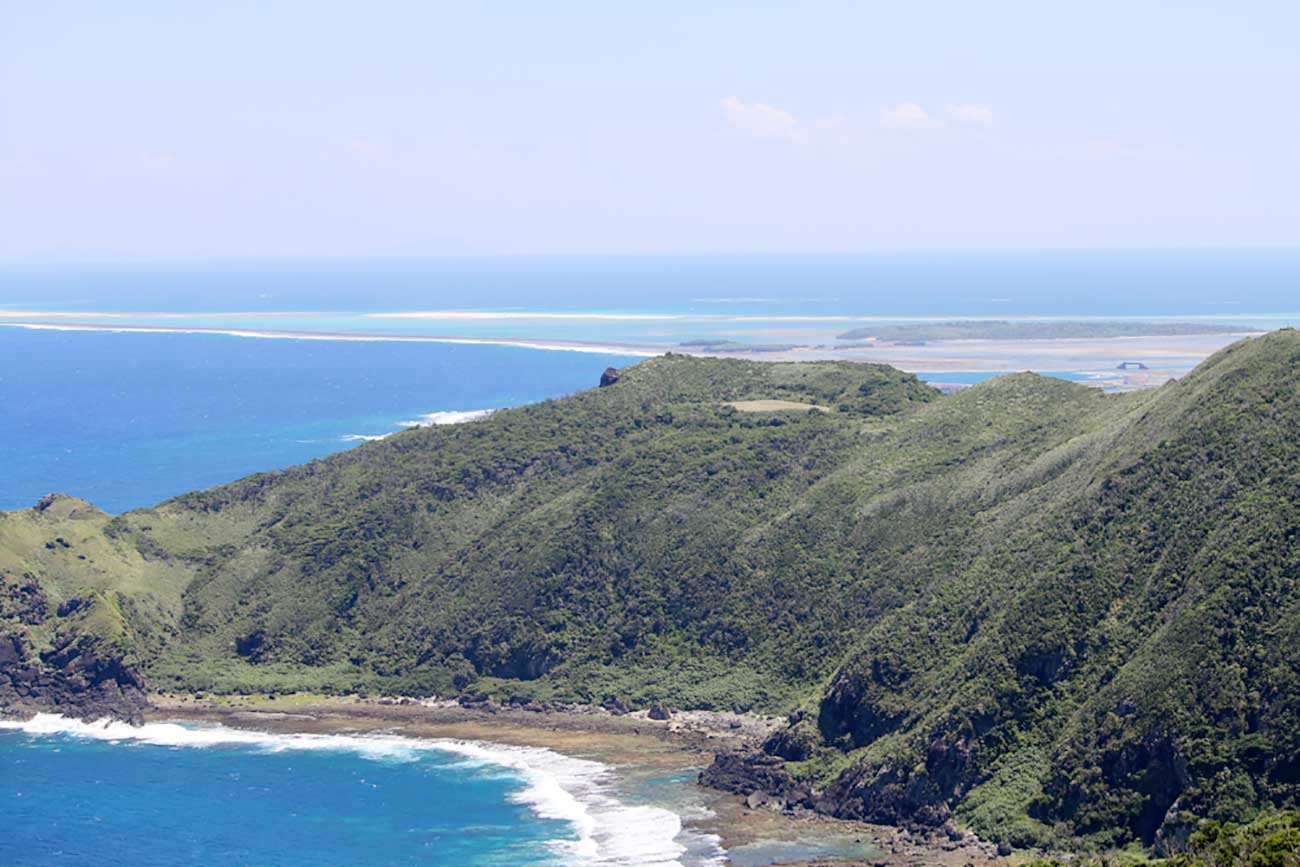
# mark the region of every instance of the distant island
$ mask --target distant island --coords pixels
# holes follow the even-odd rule
[[[605,373],[601,387],[456,425],[409,430],[296,468],[262,474],[113,517],[70,495],[49,495],[27,510],[0,514],[0,711],[140,718],[160,691],[215,703],[237,694],[388,696],[398,706],[432,696],[486,714],[589,707],[663,726],[682,711],[759,712],[776,717],[765,737],[734,748],[716,746],[704,783],[745,797],[750,808],[925,828],[947,842],[973,831],[1005,853],[1022,848],[1095,853],[1131,845],[1185,864],[1222,864],[1215,847],[1281,847],[1300,830],[1293,814],[1272,814],[1300,802],[1300,438],[1300,332],[1285,330],[1232,343],[1178,382],[1121,396],[1027,372],[987,380],[949,397],[887,365],[836,362],[776,363],[668,355]]]
[[[1007,340],[1136,337],[1259,333],[1258,329],[1239,325],[1216,323],[1113,320],[1050,321],[1046,320],[957,320],[945,322],[870,326],[852,329],[836,336],[842,340],[912,341],[974,339]]]

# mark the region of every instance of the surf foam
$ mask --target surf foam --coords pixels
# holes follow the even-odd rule
[[[495,409],[482,409],[480,410],[448,411],[437,411],[421,415],[418,419],[412,420],[399,421],[398,425],[405,428],[414,427],[420,427],[461,423],[485,418],[493,413]]]
[[[414,420],[405,420],[395,423],[403,430],[420,427],[436,426],[462,423],[485,418],[493,413],[496,409],[485,409],[481,410],[449,411],[436,411],[422,415]],[[381,440],[399,431],[374,435],[358,434],[348,434],[340,437],[340,441],[349,442],[372,441]]]
[[[555,853],[565,864],[654,867],[681,867],[688,848],[678,841],[683,831],[681,817],[669,809],[654,806],[625,804],[614,794],[615,769],[599,762],[562,755],[546,748],[503,745],[452,739],[422,739],[391,735],[353,735],[260,732],[211,724],[199,725],[159,722],[136,726],[117,721],[84,722],[54,714],[38,714],[26,721],[0,721],[0,730],[18,730],[34,736],[68,736],[112,742],[183,748],[242,747],[273,752],[297,750],[347,751],[375,761],[412,762],[431,751],[458,755],[470,764],[504,768],[524,784],[511,797],[541,818],[563,821],[573,829],[577,838],[552,841]],[[715,838],[711,842],[716,852],[700,863],[722,864],[722,853]]]

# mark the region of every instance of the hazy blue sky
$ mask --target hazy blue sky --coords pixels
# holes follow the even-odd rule
[[[441,255],[463,253],[708,251],[1300,244],[1300,4],[1296,2],[1090,2],[675,3],[627,3],[245,2],[0,2],[0,261],[135,258]]]

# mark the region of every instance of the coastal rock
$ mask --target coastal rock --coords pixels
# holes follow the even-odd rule
[[[307,722],[313,722],[317,720],[315,716],[308,714],[266,711],[239,711],[229,714],[229,719],[245,723],[259,723],[271,721],[280,722],[296,721]]]
[[[838,817],[885,824],[942,827],[952,816],[950,801],[956,797],[964,779],[970,756],[970,746],[966,740],[941,737],[932,742],[924,764],[914,768],[886,762],[860,765],[843,773],[827,791],[823,807]]]
[[[0,637],[0,713],[23,716],[42,711],[54,711],[83,719],[115,718],[137,721],[148,704],[141,675],[135,666],[123,658],[131,649],[131,644],[120,637],[110,638],[93,630],[105,628],[102,623],[90,625],[85,618],[94,611],[94,603],[85,601],[74,606],[62,606],[57,619],[36,578],[26,574],[20,577],[0,575],[0,622],[9,628]],[[46,509],[66,498],[54,497]]]
[[[9,713],[21,715],[44,711],[52,711],[86,720],[109,718],[139,723],[148,704],[144,681],[139,672],[92,638],[80,636],[35,658],[26,658],[5,665],[0,676],[0,708]],[[0,648],[6,643],[16,648],[12,641],[0,640]]]
[[[24,643],[20,637],[16,635],[10,636],[0,636],[0,665],[6,669],[23,660],[26,655],[24,648]]]
[[[766,793],[757,791],[749,794],[746,798],[746,805],[751,809],[768,809],[777,812],[783,811],[786,807],[786,803],[784,799],[778,796],[773,796]]]
[[[621,377],[620,373],[616,368],[608,367],[602,374],[600,378],[599,387],[605,387],[613,385],[619,381]]]
[[[765,753],[790,761],[803,761],[809,758],[818,743],[817,735],[809,726],[796,724],[779,730],[770,735],[763,743],[762,748]]]
[[[700,774],[698,782],[708,787],[747,796],[757,793],[768,799],[780,798],[783,806],[813,806],[813,794],[807,785],[796,780],[784,769],[784,763],[779,759],[756,750],[718,754],[711,765]]]

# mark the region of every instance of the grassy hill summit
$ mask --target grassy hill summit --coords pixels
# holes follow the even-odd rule
[[[623,369],[611,385],[458,425],[407,431],[301,467],[263,474],[113,518],[68,496],[0,517],[0,697],[10,708],[83,705],[81,712],[137,707],[142,687],[227,692],[296,690],[492,696],[779,711],[790,721],[754,754],[721,757],[706,777],[723,788],[762,789],[825,812],[882,822],[963,823],[996,840],[1045,845],[1173,844],[1189,839],[1199,819],[1240,820],[1300,798],[1300,336],[1290,329],[1232,344],[1179,382],[1123,396],[1028,373],[996,378],[947,397],[892,367],[842,362],[776,363],[663,356]]]

